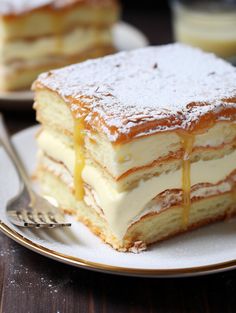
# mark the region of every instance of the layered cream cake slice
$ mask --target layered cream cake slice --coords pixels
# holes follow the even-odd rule
[[[197,49],[178,44],[158,47],[150,47],[129,52],[124,52],[45,73],[40,76],[34,84],[37,119],[43,126],[37,137],[39,149],[39,157],[37,174],[43,191],[56,199],[62,209],[75,215],[97,235],[116,249],[126,251],[138,251],[144,249],[147,245],[211,222],[224,219],[235,214],[236,210],[236,68],[211,54],[204,53]]]
[[[42,72],[54,68],[63,66],[90,58],[102,56],[114,52],[111,28],[118,18],[119,12],[119,7],[116,0],[36,0],[32,1],[18,0],[1,0],[0,5],[0,90],[12,90],[29,88],[33,81]]]

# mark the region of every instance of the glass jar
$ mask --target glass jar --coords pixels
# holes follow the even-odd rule
[[[235,63],[236,61],[236,0],[214,1],[210,1],[196,0],[192,1],[182,0],[173,0],[171,4],[173,12],[173,25],[175,40],[184,43],[201,48],[206,51],[215,53],[217,55]]]

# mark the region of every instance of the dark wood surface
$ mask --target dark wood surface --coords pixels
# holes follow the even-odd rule
[[[176,279],[155,279],[124,277],[105,274],[74,268],[55,262],[30,251],[17,244],[0,233],[0,313],[103,313],[179,313],[236,313],[236,270],[224,273],[192,278]],[[169,18],[166,12],[140,12],[130,11],[124,13],[124,19],[137,26],[147,34],[152,44],[168,43],[172,40]],[[34,111],[30,110],[5,110],[4,114],[11,133],[16,132],[35,123]]]

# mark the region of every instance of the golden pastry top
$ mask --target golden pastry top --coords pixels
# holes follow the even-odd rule
[[[149,135],[160,131],[181,130],[193,133],[211,127],[217,120],[236,120],[236,68],[211,54],[205,53],[198,49],[179,44],[171,44],[165,46],[144,48],[128,52],[122,52],[111,56],[89,61],[41,74],[34,84],[34,90],[46,88],[58,93],[69,105],[75,118],[83,118],[86,127],[105,134],[111,142],[121,142],[137,137]]]
[[[103,6],[111,6],[117,4],[117,0],[0,0],[0,15],[7,16],[16,16],[28,13],[32,11],[39,10],[53,10],[51,11],[58,10],[68,8],[75,5],[86,4],[100,7]]]

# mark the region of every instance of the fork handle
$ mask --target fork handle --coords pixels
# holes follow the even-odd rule
[[[19,178],[22,190],[25,186],[31,195],[32,194],[31,189],[31,184],[28,175],[22,162],[11,140],[5,125],[3,116],[0,112],[0,145],[2,145],[12,162],[15,168]]]

